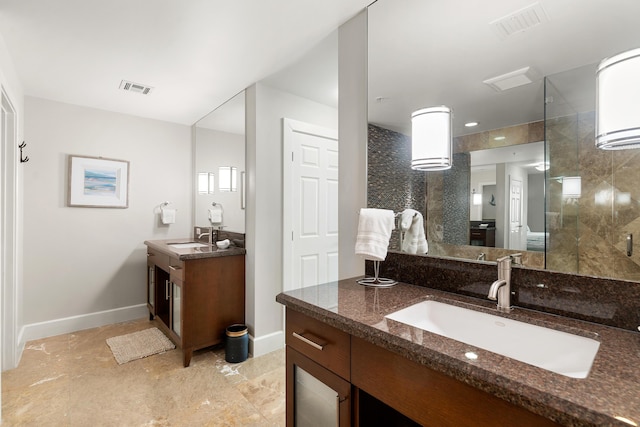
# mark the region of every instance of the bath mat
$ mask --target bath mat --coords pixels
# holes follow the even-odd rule
[[[120,336],[113,337],[106,340],[107,345],[109,346],[118,364],[123,364],[133,360],[139,359],[170,350],[175,348],[175,345],[156,327]]]

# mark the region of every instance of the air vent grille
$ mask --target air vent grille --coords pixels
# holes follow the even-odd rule
[[[489,23],[503,40],[504,39],[515,34],[525,31],[543,23],[550,21],[540,3],[535,3],[531,5]]]
[[[130,81],[122,80],[120,84],[119,88],[123,90],[142,94],[146,95],[150,93],[153,89],[152,87],[136,83]]]

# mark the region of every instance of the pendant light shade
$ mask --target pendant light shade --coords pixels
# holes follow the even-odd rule
[[[599,64],[596,74],[597,95],[596,106],[596,147],[608,150],[615,150],[633,148],[640,148],[640,49],[634,49],[606,59]]]
[[[411,166],[413,170],[432,171],[451,169],[452,162],[452,148],[451,109],[444,106],[440,106],[421,109],[412,113],[412,159]]]

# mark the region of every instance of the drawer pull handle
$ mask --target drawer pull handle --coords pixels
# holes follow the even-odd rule
[[[181,267],[173,266],[169,266],[169,268],[173,271],[179,270],[183,269]]]
[[[319,344],[307,338],[302,335],[295,332],[291,334],[296,338],[302,341],[318,350],[322,351],[325,345],[326,344]]]

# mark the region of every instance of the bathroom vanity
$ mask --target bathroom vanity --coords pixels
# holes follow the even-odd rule
[[[183,351],[183,363],[185,367],[189,366],[193,351],[224,342],[225,328],[234,323],[244,323],[245,304],[245,249],[232,246],[223,250],[210,245],[192,244],[190,239],[144,241],[147,248],[147,304],[151,319],[158,318],[160,329]]]
[[[553,426],[628,425],[623,420],[640,421],[640,369],[636,363],[640,350],[640,337],[637,333],[516,307],[511,313],[497,313],[494,302],[402,283],[390,288],[372,288],[358,285],[355,278],[279,294],[276,300],[286,306],[287,380],[287,425],[292,426],[296,417],[304,417],[305,389],[324,390],[330,419],[341,421],[337,425],[381,425],[494,426],[498,425]],[[388,315],[418,302],[434,299],[455,305],[465,305],[483,312],[597,339],[600,345],[587,378],[574,378],[530,365],[477,347],[389,319]],[[324,383],[319,388],[314,382]]]

